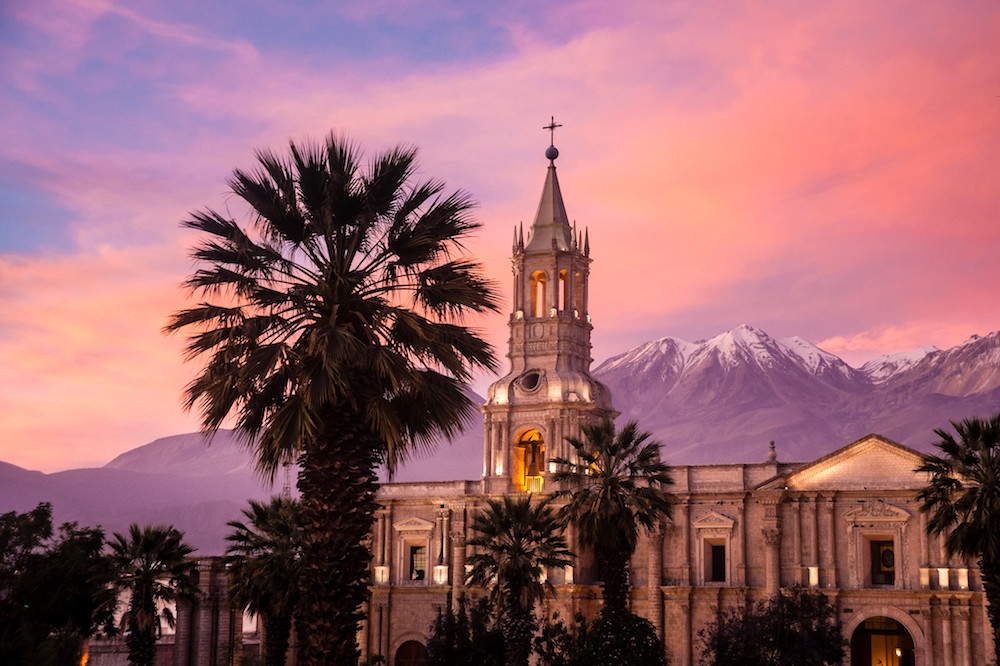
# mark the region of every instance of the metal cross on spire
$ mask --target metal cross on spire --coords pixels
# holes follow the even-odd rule
[[[543,129],[550,131],[550,146],[554,146],[554,130],[563,126],[560,124],[556,124],[554,121],[554,117],[552,115],[551,120],[549,125],[543,127]]]

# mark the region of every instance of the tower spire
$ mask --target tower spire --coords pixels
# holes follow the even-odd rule
[[[550,145],[545,152],[545,156],[550,162],[540,202],[525,250],[529,251],[570,250],[573,245],[573,232],[570,226],[556,172],[554,161],[559,155],[559,151],[554,145],[554,130],[563,125],[555,123],[553,116],[549,125],[542,127],[550,132]]]
[[[543,491],[551,457],[568,457],[570,453],[565,441],[584,425],[617,415],[612,406],[610,391],[590,374],[592,322],[588,313],[589,239],[586,231],[569,222],[559,185],[554,162],[559,153],[554,144],[554,131],[559,126],[553,118],[544,128],[550,132],[550,145],[544,153],[549,163],[537,214],[525,239],[520,226],[515,234],[516,249],[512,258],[513,286],[509,347],[510,372],[489,386],[486,403],[480,408],[485,416],[483,490],[490,493]]]

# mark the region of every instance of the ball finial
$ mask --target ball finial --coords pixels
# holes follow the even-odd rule
[[[545,152],[545,157],[551,161],[554,161],[559,155],[559,151],[554,145],[550,145]]]

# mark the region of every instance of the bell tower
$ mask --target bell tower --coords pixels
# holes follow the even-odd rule
[[[559,154],[552,140],[544,156],[550,161],[536,217],[525,240],[523,227],[515,227],[512,254],[513,286],[512,311],[509,321],[509,373],[489,387],[486,404],[480,408],[485,416],[483,491],[490,493],[550,491],[543,485],[550,457],[569,457],[565,437],[580,435],[580,425],[615,416],[609,390],[590,375],[592,326],[588,312],[589,236],[586,230],[581,234],[569,223],[556,172],[555,161]],[[545,128],[554,135],[554,120]]]

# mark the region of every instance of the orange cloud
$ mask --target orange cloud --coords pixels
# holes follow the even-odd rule
[[[507,296],[512,226],[532,221],[545,172],[543,122],[556,114],[559,174],[570,216],[591,230],[593,265],[591,297],[597,360],[646,339],[667,334],[694,339],[749,321],[778,336],[802,335],[852,359],[929,344],[947,346],[1000,327],[994,306],[1000,299],[999,229],[994,212],[1000,208],[995,39],[1000,29],[1000,11],[986,3],[857,3],[771,3],[720,8],[713,3],[552,4],[496,19],[509,36],[510,50],[488,58],[413,66],[387,55],[318,64],[289,45],[267,48],[181,20],[155,19],[111,3],[19,5],[15,15],[57,37],[50,53],[11,53],[16,89],[72,116],[72,100],[45,85],[48,77],[69,75],[93,54],[94,25],[108,12],[127,24],[128,47],[109,45],[102,58],[156,82],[154,99],[128,119],[134,145],[74,135],[71,123],[36,118],[32,108],[12,103],[11,122],[0,128],[2,155],[75,215],[62,223],[76,250],[67,254],[0,255],[0,348],[5,415],[0,415],[0,460],[48,469],[100,462],[157,436],[195,429],[195,418],[179,413],[179,394],[193,369],[180,364],[180,342],[159,336],[165,316],[180,305],[186,246],[193,240],[176,226],[193,207],[232,208],[223,183],[233,167],[250,167],[254,146],[283,150],[289,137],[320,137],[333,128],[346,130],[373,150],[404,140],[422,146],[423,171],[478,197],[483,233],[469,246]],[[481,323],[502,354],[507,343],[503,316]],[[158,56],[135,64],[128,50],[139,43]],[[350,17],[362,21],[385,6],[367,6]]]

